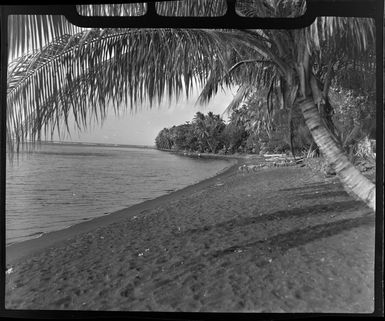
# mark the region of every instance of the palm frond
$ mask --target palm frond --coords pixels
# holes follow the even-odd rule
[[[227,9],[227,4],[225,0],[179,0],[175,1],[167,1],[157,2],[155,6],[158,14],[164,16],[184,16],[205,17],[209,17],[222,16],[226,13]]]
[[[165,96],[172,98],[190,90],[193,83],[203,85],[209,75],[215,62],[223,66],[227,65],[229,43],[224,43],[225,31],[211,30],[132,29],[128,30],[110,29],[112,30],[89,30],[73,35],[64,35],[39,51],[26,55],[10,63],[7,100],[11,117],[17,114],[13,121],[16,135],[19,123],[34,124],[33,128],[26,124],[24,132],[35,137],[43,127],[57,127],[61,118],[67,124],[68,117],[72,114],[77,125],[84,125],[88,116],[93,115],[101,121],[104,117],[107,106],[111,103],[114,108],[135,108],[144,101],[148,101],[150,106],[156,101],[160,102]]]
[[[8,18],[8,31],[9,61],[21,56],[29,52],[41,49],[49,43],[65,34],[74,34],[79,32],[81,29],[69,23],[64,16],[58,15],[10,15]]]
[[[306,48],[320,64],[331,57],[338,57],[338,62],[348,69],[349,64],[362,65],[361,70],[368,70],[373,64],[369,59],[355,59],[374,43],[374,23],[371,19],[324,17],[318,18],[315,24],[305,30],[228,30],[130,29],[82,30],[71,25],[62,16],[10,16],[9,21],[9,55],[7,104],[8,108],[7,128],[9,139],[16,141],[39,138],[41,130],[50,131],[68,126],[68,117],[73,117],[78,128],[85,126],[93,119],[101,123],[110,105],[116,111],[127,108],[135,109],[146,100],[150,106],[166,97],[177,97],[184,93],[188,95],[193,85],[204,86],[198,102],[208,101],[220,87],[238,85],[240,89],[229,108],[234,108],[256,88],[271,88],[268,95],[268,111],[272,111],[273,94],[288,72],[292,72],[298,57]],[[159,14],[179,16],[210,16],[221,15],[226,8],[226,2],[214,0],[189,0],[172,2],[160,2],[155,6]],[[236,3],[240,12],[247,16],[288,16],[300,13],[305,9],[305,1],[267,0],[259,1],[241,0]],[[112,6],[86,6],[78,8],[83,14],[118,15],[142,14],[143,5],[117,5]],[[351,56],[339,52],[341,46],[346,45]]]
[[[256,90],[256,88],[250,85],[244,84],[243,84],[239,86],[239,87],[236,94],[230,103],[226,108],[224,112],[225,115],[225,113],[229,114],[233,111],[237,109],[241,104],[250,94]]]
[[[227,4],[225,0],[175,0],[173,1],[168,1],[156,2],[155,7],[157,14],[164,16],[184,16],[207,17],[221,16],[225,14],[227,9]],[[144,15],[147,10],[147,3],[131,3],[129,4],[120,4],[98,5],[77,5],[76,7],[79,14],[86,16],[137,16]]]
[[[312,25],[306,29],[306,36],[307,40],[314,50],[318,51],[327,49],[325,46],[330,50],[334,52],[344,51],[345,55],[349,55],[357,57],[369,48],[373,47],[375,43],[375,25],[374,20],[369,18],[343,17],[318,17]]]
[[[260,54],[261,50],[258,46],[256,50],[252,49],[244,43],[252,43],[255,39],[255,33],[249,31],[240,33],[231,30],[232,35],[235,33],[240,36],[237,38],[239,42],[236,47],[229,47],[227,56],[227,60],[219,63],[215,63],[210,73],[210,75],[197,101],[199,104],[207,103],[217,92],[219,88],[228,88],[235,84],[241,86],[243,85],[256,88],[265,86],[270,80],[272,73],[277,72],[277,66],[272,60],[264,59],[265,56]],[[236,105],[230,104],[231,107]]]
[[[85,16],[140,16],[145,14],[147,9],[147,3],[116,3],[118,4],[100,5],[93,5],[95,4],[87,5],[76,5],[76,9],[79,14]]]
[[[238,0],[236,3],[236,11],[239,15],[249,17],[296,17],[300,16],[305,13],[306,7],[306,1],[304,0],[243,0]]]
[[[210,101],[211,98],[217,93],[218,89],[218,88],[223,80],[223,75],[224,71],[220,69],[222,69],[220,64],[216,62],[214,62],[214,64],[209,76],[206,82],[197,99],[197,104],[204,104]]]

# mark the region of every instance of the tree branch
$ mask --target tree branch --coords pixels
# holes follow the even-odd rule
[[[268,63],[273,64],[273,61],[266,60],[250,59],[251,60],[246,60],[240,61],[235,64],[228,70],[227,75],[231,73],[234,69],[245,63],[255,62],[258,63]]]

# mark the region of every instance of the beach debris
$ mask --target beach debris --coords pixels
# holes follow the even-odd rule
[[[243,172],[247,172],[247,173],[251,171],[257,171],[259,167],[262,167],[259,165],[247,165],[245,164],[239,167],[239,171]]]
[[[248,171],[248,166],[244,164],[245,165],[243,165],[239,167],[239,171],[245,172],[244,171],[248,172],[249,170]]]
[[[137,216],[133,216],[132,220],[133,219],[137,219]]]
[[[6,275],[8,275],[12,273],[13,271],[13,267],[9,267],[6,271]]]
[[[150,250],[151,249],[147,248],[142,252],[139,252],[138,255],[140,257],[144,256],[145,251],[146,252],[149,252]]]
[[[268,262],[271,263],[272,261],[271,257],[269,260],[268,258]]]
[[[104,236],[100,236],[100,239],[104,239]]]
[[[237,249],[235,250],[234,251],[234,252],[239,253],[243,252],[243,250],[241,249]]]
[[[223,186],[225,184],[223,183],[218,183],[214,186]]]

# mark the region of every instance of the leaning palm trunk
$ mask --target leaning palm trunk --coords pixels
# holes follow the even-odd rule
[[[356,169],[332,138],[329,132],[325,127],[313,98],[308,98],[300,102],[300,106],[307,125],[316,143],[329,162],[331,163],[345,188],[353,193],[366,203],[371,208],[375,211],[375,185],[364,176],[360,171]]]
[[[338,140],[327,126],[319,111],[322,102],[327,93],[324,93],[324,98],[311,69],[311,56],[305,45],[302,46],[303,54],[300,58],[297,67],[299,78],[299,87],[302,98],[298,101],[307,126],[315,142],[326,159],[335,171],[344,187],[347,191],[352,193],[367,204],[371,208],[375,211],[375,185],[364,176],[348,159],[340,145]]]

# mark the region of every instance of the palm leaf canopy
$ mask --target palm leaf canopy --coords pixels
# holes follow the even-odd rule
[[[203,85],[209,76],[212,66],[216,64],[223,69],[228,69],[229,51],[235,61],[248,54],[249,51],[231,51],[231,47],[240,47],[245,40],[231,39],[226,31],[204,30],[139,29],[123,30],[105,29],[107,30],[89,30],[73,35],[65,35],[41,49],[18,58],[9,64],[9,76],[7,98],[9,113],[9,127],[16,135],[29,133],[32,139],[38,135],[44,124],[46,130],[57,128],[63,122],[67,127],[69,116],[73,115],[77,125],[86,126],[90,115],[97,120],[103,120],[110,102],[115,109],[127,107],[135,108],[141,103],[147,100],[150,105],[156,100],[160,102],[164,96],[179,96],[183,91],[187,96],[193,85]]]
[[[227,6],[226,0],[174,0],[172,1],[155,2],[155,7],[157,14],[164,16],[188,16],[205,17],[220,16],[226,14]],[[147,3],[132,3],[128,4],[93,5],[77,5],[77,10],[81,15],[88,16],[135,16],[144,15],[147,10]]]
[[[221,87],[240,86],[232,109],[260,86],[266,87],[279,86],[288,69],[294,68],[301,47],[305,47],[316,57],[321,59],[326,43],[330,57],[339,50],[338,44],[345,43],[353,48],[353,56],[363,52],[374,39],[374,23],[370,20],[359,20],[355,18],[320,18],[310,27],[303,30],[233,30],[179,29],[98,29],[84,30],[71,26],[59,16],[10,16],[9,21],[9,54],[7,103],[8,107],[7,128],[8,142],[40,139],[42,129],[46,134],[61,129],[69,130],[69,118],[73,117],[78,128],[85,128],[90,121],[102,121],[110,105],[117,112],[123,108],[135,109],[147,101],[150,106],[166,97],[177,97],[182,94],[188,95],[193,86],[204,87],[198,102],[208,101]],[[212,15],[223,10],[224,4],[215,6],[213,0],[181,2],[169,7],[162,5],[157,8],[167,15],[186,15],[190,6],[194,15]],[[258,8],[260,14],[271,14],[271,7],[279,8],[274,13],[289,10],[278,0],[265,0]],[[246,15],[251,15],[256,2],[243,1],[238,9]],[[140,8],[134,6],[124,10],[115,8],[115,14],[138,14]],[[99,9],[99,14],[107,14],[109,10],[86,7],[82,13],[86,14]],[[294,15],[303,10],[302,2],[298,0],[292,8]]]

